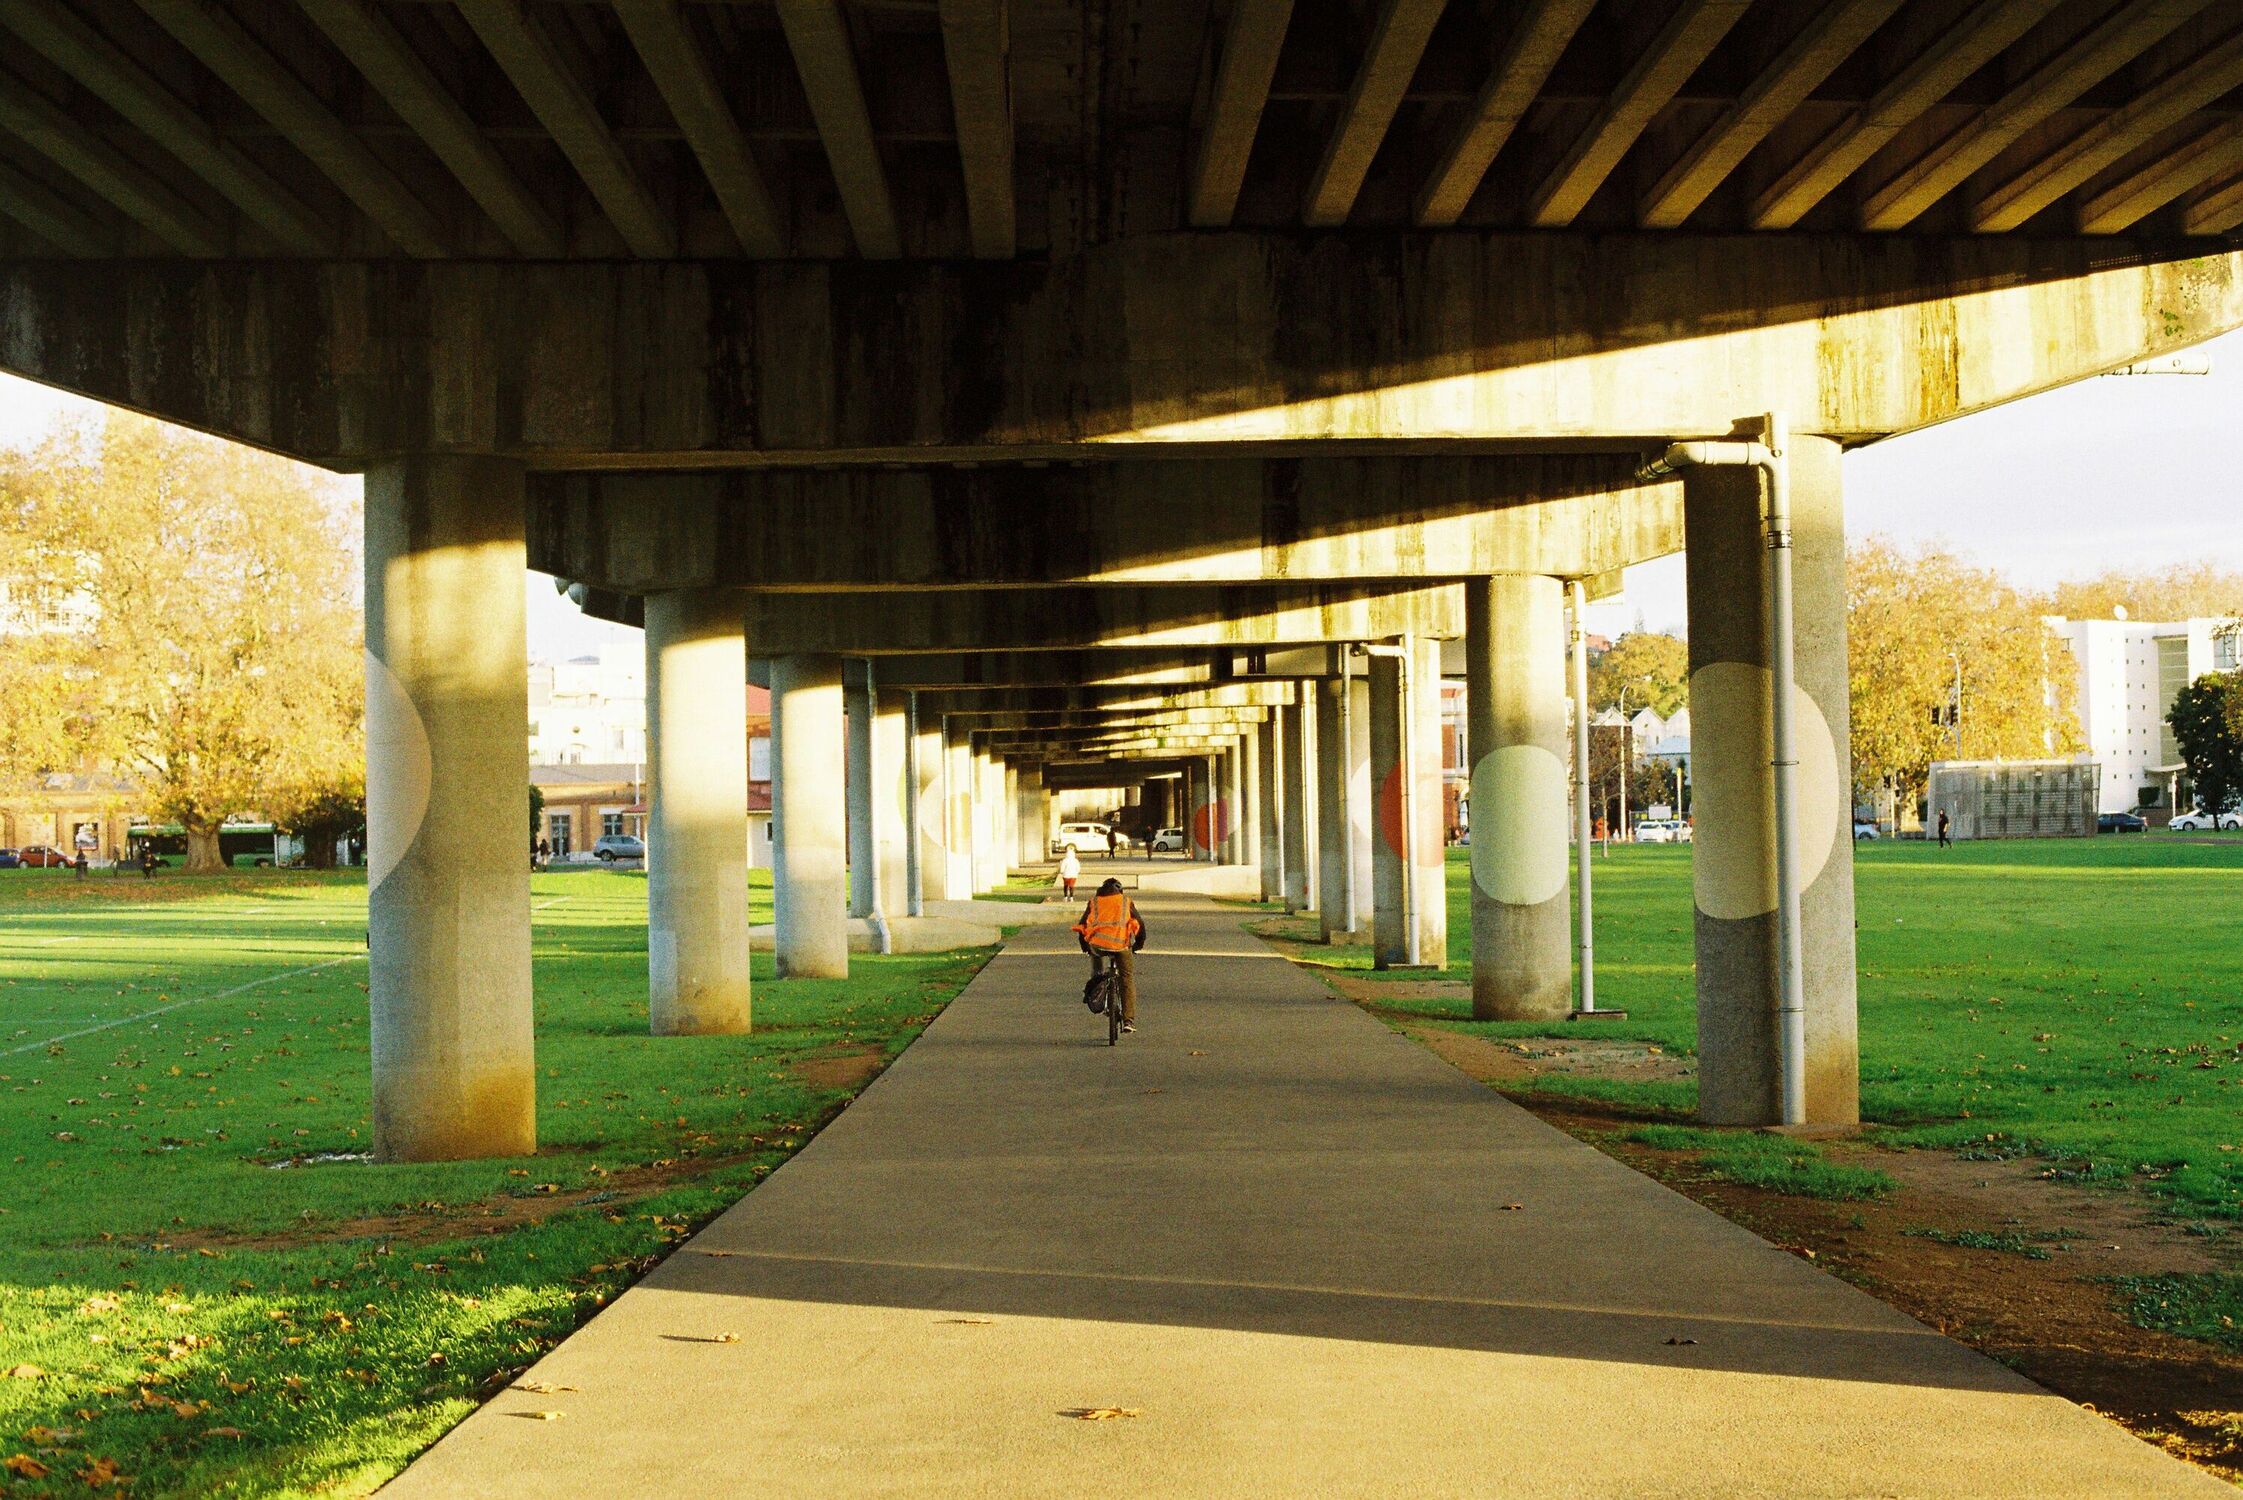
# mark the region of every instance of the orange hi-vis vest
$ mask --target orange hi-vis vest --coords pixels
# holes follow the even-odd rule
[[[1073,928],[1092,948],[1109,952],[1120,952],[1128,949],[1141,929],[1141,925],[1126,894],[1092,897],[1084,918]]]

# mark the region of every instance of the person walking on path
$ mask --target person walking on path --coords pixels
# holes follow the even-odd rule
[[[1109,962],[1118,970],[1120,979],[1123,1033],[1133,1032],[1137,998],[1134,977],[1134,955],[1146,942],[1147,930],[1133,902],[1124,891],[1118,878],[1107,877],[1087,904],[1081,920],[1074,927],[1081,948],[1091,957],[1094,976]]]
[[[1065,849],[1058,867],[1058,876],[1062,886],[1063,899],[1072,901],[1081,873],[1081,864],[1075,849],[1070,845]]]
[[[1951,847],[1949,813],[1943,808],[1937,817],[1937,847],[1944,849]]]
[[[1110,824],[1105,827],[1104,833],[1106,849],[1106,857],[1111,860],[1117,857],[1117,850],[1118,840],[1114,827]]]

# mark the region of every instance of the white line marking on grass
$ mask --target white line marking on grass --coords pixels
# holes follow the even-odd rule
[[[565,895],[548,899],[533,906],[533,911],[540,911],[567,901],[569,897]]]
[[[262,977],[213,995],[186,998],[145,1012],[77,1030],[1,1051],[0,1057],[15,1055],[149,1019],[190,1005],[228,998],[270,983],[314,973],[363,958],[365,954],[350,954],[320,963]]]

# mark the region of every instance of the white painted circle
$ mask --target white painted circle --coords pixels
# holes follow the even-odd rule
[[[364,654],[367,681],[366,742],[368,830],[367,849],[368,889],[377,891],[411,848],[423,826],[432,794],[432,753],[425,725],[406,687],[378,656],[368,649]]]
[[[1690,676],[1691,718],[1698,738],[1691,764],[1691,804],[1694,824],[1693,887],[1696,908],[1717,919],[1742,920],[1774,912],[1776,905],[1771,758],[1771,676],[1764,667],[1727,661],[1702,667]],[[1802,889],[1814,881],[1830,861],[1840,817],[1849,811],[1833,735],[1819,705],[1795,684],[1793,694]],[[1715,735],[1744,752],[1726,755],[1710,749]]]
[[[1472,871],[1479,889],[1494,900],[1514,905],[1535,906],[1564,893],[1568,876],[1566,765],[1557,755],[1539,745],[1517,744],[1495,749],[1479,759],[1472,772]]]

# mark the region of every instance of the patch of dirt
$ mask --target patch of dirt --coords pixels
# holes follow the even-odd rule
[[[2085,1188],[2047,1180],[2034,1160],[1972,1161],[1944,1151],[1886,1149],[1864,1139],[1819,1142],[1832,1160],[1883,1170],[1901,1185],[1881,1202],[1841,1202],[1795,1197],[1704,1178],[1695,1153],[1655,1150],[1619,1137],[1652,1116],[1620,1106],[1530,1091],[1537,1075],[1598,1072],[1597,1053],[1633,1044],[1526,1039],[1513,1046],[1419,1025],[1404,1030],[1468,1075],[1513,1091],[1510,1097],[1543,1119],[2058,1393],[2116,1420],[2141,1437],[2231,1481],[2243,1482],[2243,1358],[2196,1341],[2138,1328],[2127,1318],[2107,1277],[2243,1269],[2243,1233],[2203,1239],[2160,1219],[2161,1207],[2136,1190]],[[2018,1235],[2048,1258],[1948,1244],[1921,1234],[1923,1230]],[[1688,1074],[1642,1072],[1643,1063],[1617,1058],[1601,1075],[1630,1080]],[[1648,1061],[1678,1068],[1682,1061],[1661,1056]]]
[[[1450,980],[1374,980],[1336,971],[1327,971],[1323,976],[1329,986],[1350,1000],[1378,1009],[1382,1001],[1469,998],[1471,990],[1470,982]]]
[[[1403,1031],[1470,1076],[1494,1083],[1522,1083],[1547,1075],[1592,1076],[1636,1082],[1688,1079],[1696,1074],[1693,1060],[1668,1054],[1659,1045],[1635,1041],[1589,1037],[1492,1039],[1465,1034],[1434,1025],[1404,1024]]]
[[[787,1064],[788,1073],[800,1081],[815,1087],[847,1090],[853,1094],[867,1084],[884,1068],[887,1059],[879,1046],[859,1045],[833,1049],[813,1056],[796,1059]]]

